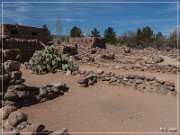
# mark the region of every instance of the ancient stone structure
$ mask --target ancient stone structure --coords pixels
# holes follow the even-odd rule
[[[30,39],[35,39],[40,41],[44,43],[45,44],[47,44],[48,40],[47,35],[48,34],[46,29],[33,27],[27,26],[18,25],[6,24],[3,25],[3,30],[2,27],[2,23],[0,26],[0,32],[1,36],[3,31],[3,38],[10,38],[25,39],[29,40]]]
[[[92,37],[74,37],[76,38],[72,37],[74,38],[69,38],[69,43],[73,45],[77,45],[78,49],[81,48],[92,48],[93,47],[106,48],[104,40],[100,38]]]
[[[28,26],[17,25],[7,24],[2,25],[4,26],[0,25],[0,34],[2,35],[0,39],[0,43],[1,49],[3,46],[3,56],[5,60],[7,56],[8,57],[11,57],[9,56],[4,55],[4,51],[12,52],[11,51],[11,49],[19,49],[19,52],[16,56],[15,54],[13,60],[20,60],[24,62],[25,61],[29,60],[29,59],[35,51],[36,50],[42,49],[44,46],[48,44],[49,38],[48,32],[47,29],[41,28],[32,27]],[[17,56],[17,55],[20,55],[21,56]],[[3,39],[3,43],[2,41]],[[17,57],[19,58],[16,58]]]

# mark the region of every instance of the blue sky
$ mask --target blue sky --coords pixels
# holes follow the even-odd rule
[[[139,27],[141,28],[145,26],[150,26],[155,32],[160,31],[164,34],[167,35],[174,30],[177,26],[177,3],[145,3],[143,0],[144,3],[125,3],[126,2],[136,2],[134,1],[124,1],[124,3],[79,3],[75,3],[75,1],[69,0],[68,1],[73,3],[3,3],[3,22],[12,24],[16,23],[24,25],[28,25],[37,27],[41,27],[44,23],[48,26],[52,34],[56,34],[55,27],[55,21],[58,16],[60,17],[61,23],[62,34],[69,34],[70,29],[74,26],[78,26],[85,32],[90,34],[91,30],[95,27],[100,30],[102,35],[103,35],[105,29],[109,26],[113,27],[117,34],[120,35],[124,32],[129,31],[136,31]],[[38,1],[32,0],[28,2],[37,2]],[[67,2],[67,1],[58,1],[59,2]],[[27,2],[23,0],[19,0],[23,2]],[[52,0],[50,2],[58,2]],[[86,0],[82,1],[85,2],[89,2]],[[104,2],[108,1],[106,0],[102,1]],[[11,2],[16,2],[14,1],[8,1]],[[157,2],[162,2],[160,1],[154,1]],[[8,2],[7,0],[3,2]],[[112,2],[117,2],[115,0]],[[162,1],[166,2],[166,0]],[[119,2],[123,1],[118,1]]]

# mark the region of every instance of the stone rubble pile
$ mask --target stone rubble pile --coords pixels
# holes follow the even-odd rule
[[[126,47],[109,47],[108,45],[107,49],[91,48],[90,47],[87,51],[86,49],[83,51],[77,53],[79,54],[74,55],[74,61],[75,59],[77,63],[85,65],[100,67],[100,66],[104,67],[105,63],[109,63],[109,64],[113,63],[113,65],[116,64],[121,64],[121,66],[118,68],[129,70],[149,71],[154,72],[170,73],[175,74],[178,72],[176,71],[180,71],[180,67],[176,65],[166,65],[158,64],[164,61],[164,57],[163,59],[161,56],[163,53],[163,51],[159,51],[152,48],[147,48],[142,50],[134,49]],[[176,52],[172,51],[172,55],[173,54]]]
[[[24,84],[22,84],[26,81],[20,77],[22,77],[22,73],[20,69],[21,64],[17,61],[8,60],[2,65],[0,66],[3,66],[3,71],[1,71],[1,75],[0,78],[2,82],[3,80],[3,88],[1,85],[1,89],[0,93],[3,100],[0,104],[0,119],[3,120],[3,126],[1,122],[0,124],[4,127],[1,127],[8,131],[10,130],[12,133],[10,134],[17,135],[22,135],[26,133],[24,132],[29,132],[29,134],[36,134],[36,132],[47,132],[44,125],[37,123],[29,123],[27,117],[27,115],[17,109],[19,108],[37,103],[44,102],[55,98],[59,96],[65,94],[63,93],[68,92],[69,88],[66,84],[62,82],[54,83],[49,84],[40,88],[36,87],[27,86]],[[66,128],[61,130],[56,133],[50,132],[47,134],[58,135],[67,135],[69,134]]]

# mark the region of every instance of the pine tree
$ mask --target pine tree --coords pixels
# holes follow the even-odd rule
[[[92,35],[90,36],[95,37],[100,37],[100,31],[98,31],[95,27],[91,32]]]
[[[74,37],[80,37],[82,33],[80,28],[75,26],[71,29],[71,35],[69,36]]]
[[[104,37],[105,43],[114,44],[114,46],[117,42],[116,34],[113,29],[112,27],[108,27],[104,32]]]

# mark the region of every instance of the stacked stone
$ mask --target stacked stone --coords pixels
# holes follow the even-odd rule
[[[28,131],[28,134],[35,134],[41,132],[47,132],[44,125],[37,123],[29,123],[27,117],[27,115],[17,109],[18,108],[25,106],[31,105],[39,102],[43,102],[49,99],[52,99],[60,95],[62,95],[69,90],[69,89],[66,84],[61,82],[57,83],[48,84],[47,86],[38,88],[37,87],[33,87],[27,86],[24,84],[22,84],[26,81],[20,77],[22,77],[22,73],[20,70],[20,63],[16,61],[8,60],[3,65],[4,69],[1,76],[1,80],[3,81],[3,89],[1,89],[1,96],[3,96],[3,101],[1,101],[0,118],[2,122],[3,119],[3,128],[8,131],[10,130],[12,133],[10,134],[17,135],[22,135],[27,133]],[[63,129],[55,133],[51,132],[48,133],[53,135],[55,134],[58,135],[67,135],[69,134],[67,130],[68,129]]]
[[[69,88],[68,88],[66,84],[61,82],[47,85],[47,86],[39,88],[37,87],[26,86],[25,84],[22,84],[26,81],[25,80],[21,78],[22,74],[22,72],[20,70],[20,63],[16,61],[9,60],[5,62],[4,65],[5,70],[4,75],[2,75],[4,83],[3,88],[3,94],[1,94],[3,97],[3,101],[1,106],[12,105],[16,105],[14,106],[21,107],[31,105],[40,102],[45,101],[49,99],[52,99],[64,94],[64,92],[67,92]]]
[[[5,106],[14,105],[18,107],[19,107],[27,105],[32,104],[32,102],[36,102],[35,101],[33,97],[34,95],[38,94],[38,88],[32,87],[27,86],[23,84],[25,81],[26,80],[22,79],[22,73],[20,70],[20,66],[21,66],[20,62],[11,60],[9,60],[5,62],[3,66],[4,66],[4,72],[6,72],[6,74],[4,75],[8,76],[8,78],[7,83],[3,84],[3,101],[1,106]]]

